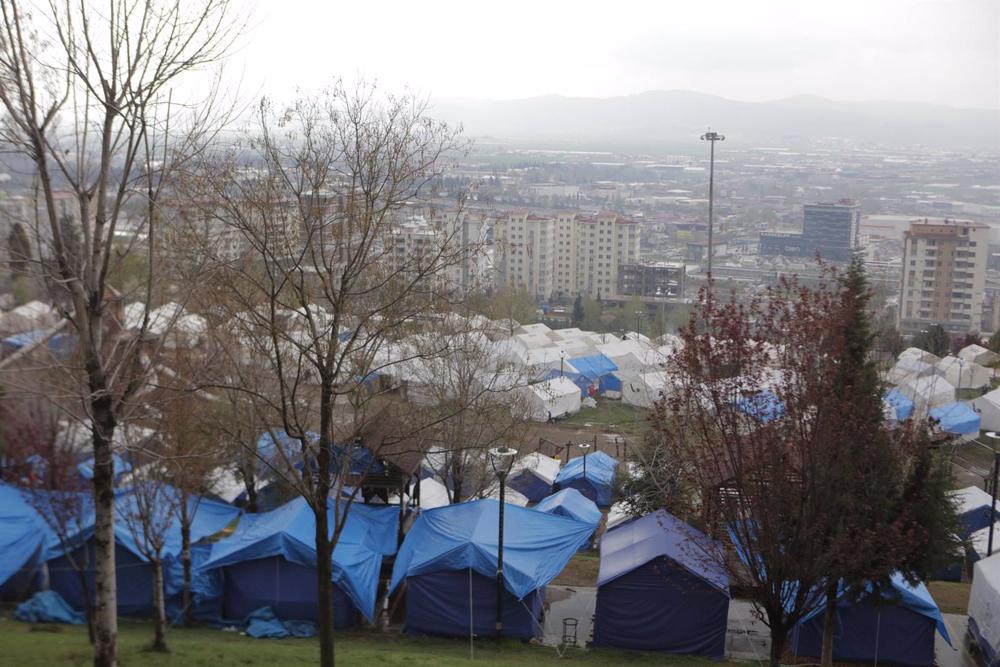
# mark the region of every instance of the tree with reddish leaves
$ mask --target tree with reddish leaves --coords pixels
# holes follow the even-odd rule
[[[780,663],[789,632],[802,620],[823,608],[829,592],[860,596],[868,586],[883,584],[897,570],[912,580],[928,574],[942,545],[948,545],[947,531],[953,516],[945,494],[946,472],[927,445],[926,424],[891,425],[883,419],[881,386],[872,357],[873,340],[868,317],[868,290],[860,263],[841,276],[829,269],[819,287],[807,288],[791,279],[746,302],[718,301],[710,291],[704,291],[692,322],[681,333],[684,345],[667,364],[677,387],[655,410],[654,421],[673,462],[683,471],[685,486],[695,489],[699,520],[714,536],[731,541],[738,556],[728,564],[736,585],[746,591],[771,632],[771,665]],[[825,659],[832,655],[832,642],[827,642]]]

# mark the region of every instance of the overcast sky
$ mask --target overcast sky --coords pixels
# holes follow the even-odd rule
[[[808,93],[840,100],[896,99],[973,107],[1000,108],[1000,0],[814,0],[580,1],[530,0],[394,1],[257,0],[247,35],[226,68],[227,79],[240,75],[243,93],[288,96],[298,87],[315,87],[337,75],[349,78],[361,75],[396,91],[404,86],[434,98],[506,99],[551,94],[605,97],[659,89],[688,89],[751,102]]]

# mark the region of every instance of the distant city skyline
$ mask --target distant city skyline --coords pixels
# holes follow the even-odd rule
[[[465,99],[504,100],[551,94],[587,97],[609,97],[658,90],[686,89],[743,101],[763,101],[812,94],[840,101],[893,100],[978,108],[1000,108],[1000,4],[992,0],[885,0],[876,3],[851,0],[824,4],[768,0],[755,4],[709,0],[696,4],[625,2],[612,6],[593,2],[512,2],[484,5],[445,1],[427,3],[385,2],[328,5],[304,0],[257,0],[248,30],[225,69],[224,80],[247,94],[287,98],[300,88],[315,89],[337,77],[374,79],[390,90],[410,89],[433,100]]]

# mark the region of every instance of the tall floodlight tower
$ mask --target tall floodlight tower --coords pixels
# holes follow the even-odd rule
[[[714,198],[714,144],[718,141],[724,141],[725,137],[718,133],[710,130],[700,136],[701,140],[710,142],[710,170],[709,193],[709,214],[708,223],[707,276],[710,287],[712,280],[712,269],[714,249],[713,242],[713,224],[714,220],[713,216]]]

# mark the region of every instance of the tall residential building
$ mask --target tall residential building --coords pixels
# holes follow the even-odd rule
[[[904,235],[904,243],[899,316],[899,328],[904,334],[916,333],[934,324],[939,324],[948,332],[961,332],[979,331],[982,325],[983,305],[988,256],[989,228],[986,224],[964,220],[941,220],[924,219],[913,221]]]
[[[761,232],[760,237],[760,254],[794,256],[811,258],[818,254],[825,261],[836,263],[847,263],[859,245],[860,213],[857,203],[851,200],[841,200],[834,203],[805,204],[803,208],[803,225],[802,232]]]
[[[497,285],[524,289],[540,300],[556,297],[571,297],[580,294],[596,298],[618,295],[618,265],[638,263],[639,256],[640,224],[614,214],[585,215],[581,214],[558,214],[543,216],[527,213],[505,215],[496,221],[494,227],[495,252],[494,261]]]
[[[444,284],[447,290],[467,294],[484,289],[488,274],[487,229],[485,216],[479,213],[457,212],[436,213],[430,211],[428,216],[414,214],[403,217],[391,227],[390,236],[394,266],[398,269],[417,271],[428,271],[428,262],[435,262],[439,268],[432,270],[436,280]]]

